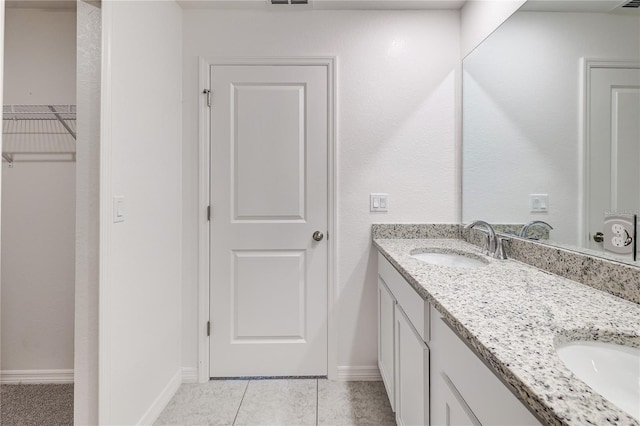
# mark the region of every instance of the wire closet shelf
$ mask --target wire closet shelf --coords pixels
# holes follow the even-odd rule
[[[10,167],[13,166],[14,161],[75,161],[76,145],[76,105],[3,105],[3,143],[2,156],[3,160],[8,162]]]

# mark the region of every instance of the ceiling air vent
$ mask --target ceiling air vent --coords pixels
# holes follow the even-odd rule
[[[640,0],[632,0],[621,6],[624,8],[640,8]]]

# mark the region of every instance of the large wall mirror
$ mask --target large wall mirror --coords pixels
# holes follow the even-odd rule
[[[523,225],[533,221],[544,221],[554,228],[550,231],[543,225],[534,225],[525,237],[545,240],[549,243],[631,262],[633,254],[616,254],[606,250],[601,238],[606,213],[640,213],[640,10],[638,2],[604,1],[543,1],[529,0],[491,35],[463,60],[463,222],[482,219],[494,224],[507,225],[506,230],[519,235]]]

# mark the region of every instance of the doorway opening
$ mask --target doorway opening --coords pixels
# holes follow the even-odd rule
[[[73,422],[75,273],[76,153],[76,9],[69,3],[53,9],[33,8],[21,3],[9,3],[5,11],[3,101],[1,287],[2,294],[1,345],[2,422],[9,424],[48,422],[66,424]],[[55,401],[55,407],[44,408],[48,401]]]

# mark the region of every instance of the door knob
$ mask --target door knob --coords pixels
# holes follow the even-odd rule
[[[324,237],[323,233],[319,231],[315,231],[312,236],[312,238],[316,241],[321,241]]]
[[[596,232],[593,237],[594,241],[599,243],[604,241],[604,234],[601,232]]]

